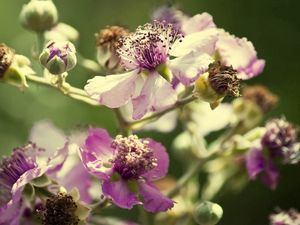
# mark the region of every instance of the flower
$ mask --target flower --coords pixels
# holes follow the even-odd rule
[[[65,41],[51,41],[47,43],[45,48],[42,53],[41,53],[39,58],[42,65],[48,69],[51,74],[55,74],[56,75],[61,74],[70,70],[74,68],[77,62],[76,54],[76,50],[74,46],[71,42]]]
[[[41,217],[42,223],[46,225],[54,225],[58,224],[63,225],[71,225],[86,224],[85,222],[91,210],[88,206],[83,203],[79,201],[80,197],[78,191],[74,188],[69,194],[64,190],[60,191],[57,195],[53,195],[52,197],[48,198],[44,206],[43,205],[39,211]]]
[[[70,193],[74,188],[78,189],[80,196],[81,200],[86,203],[92,203],[92,197],[90,193],[92,188],[92,183],[90,174],[86,170],[82,164],[80,159],[78,155],[78,149],[77,145],[81,143],[80,140],[82,135],[79,131],[78,135],[74,130],[74,134],[69,137],[61,130],[54,126],[51,122],[46,120],[42,120],[35,123],[32,128],[29,135],[29,140],[35,143],[39,146],[46,150],[45,152],[49,155],[53,155],[59,149],[63,148],[64,145],[67,150],[67,154],[65,157],[64,162],[60,167],[55,170],[46,171],[47,176],[56,181],[59,185],[63,187]],[[80,176],[80,179],[77,177]]]
[[[18,223],[24,209],[22,199],[22,193],[25,185],[44,174],[49,170],[54,170],[62,164],[64,160],[64,157],[60,157],[65,154],[66,149],[60,149],[58,154],[52,157],[48,157],[46,161],[41,161],[37,158],[44,152],[34,144],[30,143],[24,146],[16,148],[9,157],[3,158],[0,164],[0,188],[1,192],[0,199],[0,224],[4,224],[8,222],[19,224]]]
[[[213,28],[204,32],[199,32],[185,37],[170,24],[155,21],[151,24],[146,24],[137,28],[136,32],[124,37],[120,39],[116,50],[120,57],[122,65],[129,71],[123,74],[109,75],[105,77],[97,76],[87,82],[85,89],[92,98],[111,108],[117,108],[126,104],[131,101],[133,109],[133,119],[139,119],[144,116],[147,112],[153,112],[160,111],[173,105],[177,99],[177,95],[170,82],[173,76],[185,85],[189,85],[196,80],[198,76],[207,70],[209,63],[213,61],[211,57],[217,37],[217,33]],[[177,58],[170,59],[170,55]]]
[[[240,95],[239,93],[240,85],[240,81],[237,77],[237,71],[230,67],[222,65],[220,62],[216,62],[209,65],[208,72],[204,74],[197,79],[195,83],[194,95],[204,101],[209,102],[212,109],[215,109],[223,99],[226,96],[238,97]]]
[[[288,211],[278,210],[278,212],[270,215],[270,219],[271,225],[300,225],[300,215],[298,211],[294,209],[289,209]]]
[[[30,60],[24,56],[22,55],[15,54],[15,51],[4,44],[0,42],[0,81],[8,83],[18,87],[22,89],[26,87],[28,87],[26,80],[26,75],[30,75],[36,73],[31,69],[30,64]]]
[[[265,131],[259,142],[246,154],[246,165],[248,173],[251,179],[255,179],[258,174],[263,174],[262,179],[264,183],[272,189],[276,188],[278,182],[279,172],[275,165],[273,161],[278,158],[281,162],[285,163],[294,164],[300,161],[300,144],[296,142],[297,140],[297,131],[292,124],[288,122],[284,119],[273,119],[268,122],[265,127]]]
[[[226,32],[221,31],[218,37],[218,40],[216,44],[216,50],[220,57],[221,62],[228,66],[231,66],[240,73],[237,74],[239,78],[244,80],[249,79],[258,75],[263,71],[265,64],[265,60],[257,58],[257,54],[252,42],[251,42],[245,38],[238,38]]]
[[[165,211],[173,207],[173,201],[163,196],[157,188],[151,183],[155,180],[165,176],[168,169],[169,159],[165,149],[161,144],[156,142],[151,139],[139,139],[136,135],[132,135],[125,137],[119,135],[113,140],[104,129],[90,129],[89,133],[81,150],[81,156],[83,163],[89,172],[102,180],[102,191],[105,196],[111,198],[113,203],[122,208],[130,209],[137,204],[143,204],[145,209],[150,212],[156,212]]]
[[[121,70],[120,65],[120,59],[117,54],[116,52],[117,44],[121,37],[126,36],[129,34],[129,30],[123,27],[117,26],[107,26],[106,28],[101,30],[98,34],[96,34],[97,56],[98,61],[103,67],[108,69],[110,71],[119,71]]]
[[[263,70],[265,65],[265,60],[257,58],[257,54],[252,42],[251,42],[245,38],[238,38],[226,32],[222,29],[219,29],[218,39],[216,43],[216,56],[223,64],[227,66],[231,66],[238,71],[238,78],[243,79],[249,79],[260,74]],[[176,16],[177,20],[168,20],[172,23],[181,28],[179,29],[186,35],[212,28],[216,28],[213,18],[209,13],[203,12],[205,13],[194,15],[193,17],[189,17],[185,15],[181,17],[177,17]],[[171,8],[167,10],[165,8],[163,12],[167,12],[172,15],[176,15],[180,13]]]
[[[152,20],[155,21],[159,21],[167,24],[171,24],[177,29],[181,31],[181,25],[184,20],[188,18],[187,17],[183,12],[179,10],[174,7],[165,6],[161,6],[154,11],[152,15]]]

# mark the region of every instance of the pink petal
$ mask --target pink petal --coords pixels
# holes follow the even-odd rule
[[[142,176],[150,180],[155,180],[163,177],[167,174],[169,165],[169,157],[167,152],[164,146],[160,143],[156,142],[153,140],[149,138],[150,139],[146,139],[149,141],[149,146],[152,150],[153,148],[154,156],[157,160],[157,165],[155,168],[143,175]]]
[[[215,28],[216,26],[213,21],[213,19],[211,15],[205,12],[201,14],[198,14],[190,18],[183,22],[182,29],[185,34],[189,34],[202,31],[209,28]]]
[[[102,165],[110,162],[114,155],[114,150],[111,146],[112,139],[109,135],[106,130],[98,128],[96,129],[89,129],[89,133],[84,145],[80,151],[81,160],[90,173],[102,179],[108,179],[111,169]]]
[[[277,187],[279,175],[278,169],[276,168],[271,160],[269,160],[266,165],[265,168],[264,172],[265,172],[263,176],[262,175],[262,180],[264,183],[266,185],[272,189],[275,189]]]
[[[118,181],[113,182],[109,181],[104,181],[102,186],[103,194],[108,197],[111,198],[114,204],[122,208],[130,209],[134,206],[132,205],[140,204],[140,202],[136,194],[130,191],[127,185],[127,182],[121,179]]]
[[[92,79],[88,80],[88,84],[85,87],[86,92],[94,99],[98,100],[102,104],[108,107],[113,108],[117,108],[127,103],[134,93],[136,80],[138,76],[138,70],[134,70],[123,74],[103,76],[97,76]]]
[[[221,61],[227,65],[232,67],[242,74],[240,74],[240,79],[248,79],[261,73],[264,67],[266,61],[257,59],[257,54],[255,49],[252,43],[245,38],[237,38],[234,36],[224,32],[219,35],[219,38],[217,42],[216,47],[221,57]]]
[[[158,74],[158,73],[154,72],[149,74],[145,83],[141,91],[140,95],[133,99],[132,98],[133,110],[133,119],[137,120],[141,118],[148,112],[155,112],[163,110],[173,105],[177,100],[177,95],[176,91],[172,88],[171,84]]]
[[[182,42],[178,41],[175,43],[170,52],[170,55],[178,57],[188,54],[193,51],[200,53],[198,54],[205,53],[206,53],[210,55],[214,54],[216,41],[218,40],[218,33],[217,29],[211,28],[212,29],[207,29],[203,31],[194,33],[188,35],[183,38]]]
[[[170,61],[170,67],[174,76],[183,84],[187,86],[194,82],[199,76],[201,74],[207,71],[209,64],[213,62],[213,60],[211,56],[207,54],[197,54],[199,53],[193,51],[188,54],[177,58]]]
[[[143,203],[145,210],[153,213],[166,211],[174,206],[174,202],[170,199],[162,195],[162,193],[155,187],[151,184],[150,183],[140,182],[139,185],[140,194],[143,196]]]
[[[253,148],[255,149],[250,149],[249,151],[246,155],[246,165],[248,173],[251,179],[257,178],[255,177],[264,170],[265,164],[265,160],[264,158],[262,149],[258,148]]]

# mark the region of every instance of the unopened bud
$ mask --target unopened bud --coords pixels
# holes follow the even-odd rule
[[[65,41],[51,41],[46,44],[46,45],[45,49],[43,51],[40,56],[40,61],[43,66],[47,68],[50,73],[53,74],[58,75],[68,71],[74,68],[77,62],[76,54],[76,50],[73,44],[69,42]]]
[[[198,225],[214,225],[218,223],[222,217],[223,213],[222,207],[218,205],[218,204],[207,201],[204,201],[197,206],[194,212],[194,218]]]
[[[31,0],[28,4],[24,5],[21,11],[20,16],[20,21],[23,27],[30,30],[37,32],[43,32],[50,29],[56,25],[58,20],[58,13],[56,8],[52,0]]]
[[[57,25],[50,30],[46,32],[45,33],[45,37],[46,41],[56,40],[63,41],[69,41],[75,43],[79,38],[79,32],[73,27],[67,24],[63,23],[58,23]]]

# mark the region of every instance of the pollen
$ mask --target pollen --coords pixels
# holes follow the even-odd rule
[[[117,150],[117,155],[114,161],[114,168],[124,179],[137,178],[143,174],[149,171],[157,166],[157,160],[154,156],[153,150],[149,146],[149,141],[147,140],[139,139],[136,135],[132,135],[125,137],[118,135],[112,143],[112,147]]]

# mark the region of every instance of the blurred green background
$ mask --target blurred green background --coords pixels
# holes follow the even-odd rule
[[[267,63],[264,73],[247,83],[261,83],[268,86],[272,91],[279,95],[281,100],[279,106],[269,116],[280,116],[284,114],[290,121],[300,125],[300,90],[299,86],[300,78],[300,65],[299,61],[300,43],[300,23],[299,16],[300,4],[298,0],[187,0],[183,1],[174,1],[182,10],[191,15],[205,11],[213,15],[216,24],[239,37],[246,37],[253,42],[260,58],[265,58]],[[24,144],[27,138],[27,133],[34,122],[45,118],[49,119],[62,129],[67,130],[79,125],[85,125],[90,124],[107,128],[112,132],[115,132],[115,125],[112,114],[108,110],[91,107],[63,96],[55,90],[31,85],[31,89],[21,92],[16,88],[0,83],[0,155],[10,152],[13,147]],[[60,20],[73,26],[79,30],[81,38],[78,48],[83,55],[90,58],[95,58],[95,46],[94,33],[107,25],[125,25],[132,29],[148,21],[152,10],[164,3],[163,1],[153,0],[84,0],[80,1],[68,0],[55,1],[60,14]],[[251,182],[246,189],[238,193],[221,193],[217,200],[224,208],[224,217],[219,225],[263,225],[268,224],[268,214],[277,206],[284,208],[294,207],[300,209],[300,166],[286,166],[281,168],[282,176],[278,188],[274,191],[270,191],[259,182]],[[14,48],[19,53],[29,56],[36,37],[31,33],[22,29],[19,24],[18,17],[22,4],[26,3],[26,0],[1,0],[0,27],[0,41]],[[69,81],[76,86],[83,87],[85,81],[91,76],[79,68],[76,68],[69,77]],[[169,146],[175,133],[167,135],[153,134],[156,139]],[[170,169],[176,173],[176,165],[172,164]]]

